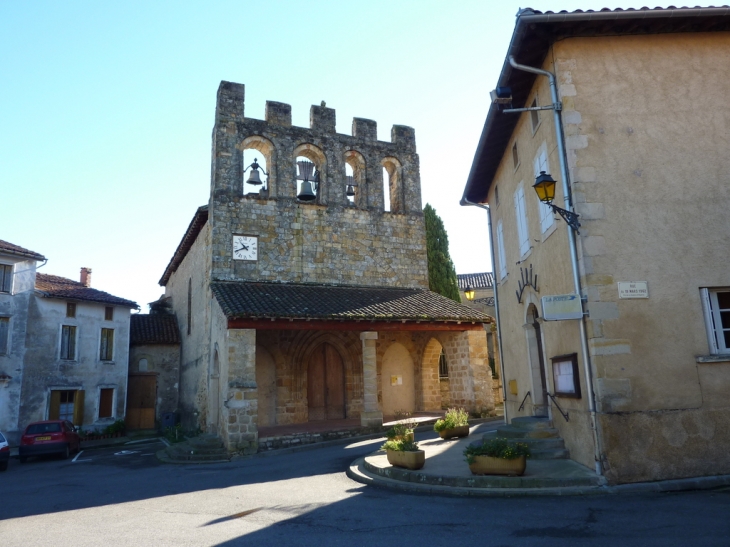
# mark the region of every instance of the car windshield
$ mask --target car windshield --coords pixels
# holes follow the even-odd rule
[[[59,432],[61,431],[61,427],[60,423],[41,423],[39,424],[32,424],[26,429],[26,434],[37,434]]]

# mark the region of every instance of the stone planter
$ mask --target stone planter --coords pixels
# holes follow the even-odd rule
[[[461,426],[453,428],[448,428],[438,432],[441,439],[461,438],[469,436],[469,425],[465,426]]]
[[[411,451],[400,451],[386,450],[388,462],[393,466],[414,470],[421,469],[425,463],[425,453],[423,450]]]
[[[507,459],[478,455],[474,457],[474,463],[470,463],[469,467],[472,473],[476,475],[507,475],[520,476],[524,473],[526,466],[526,456],[521,456],[514,459]]]

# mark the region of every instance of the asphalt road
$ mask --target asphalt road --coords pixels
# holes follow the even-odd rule
[[[382,440],[328,447],[292,454],[275,454],[231,463],[200,466],[161,465],[152,454],[162,446],[159,442],[83,451],[75,461],[54,459],[32,460],[24,465],[12,459],[8,471],[0,474],[0,543],[3,547],[59,545],[120,546],[284,545],[325,547],[332,546],[408,546],[437,545],[508,547],[537,546],[730,546],[730,490],[620,496],[509,498],[460,498],[412,495],[364,486],[347,478],[343,471],[353,460],[378,448]]]

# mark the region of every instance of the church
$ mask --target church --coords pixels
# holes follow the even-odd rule
[[[443,408],[440,381],[446,363],[450,404],[482,415],[494,411],[494,401],[486,340],[492,318],[428,290],[426,240],[414,130],[408,126],[393,125],[390,142],[378,141],[376,121],[354,118],[350,136],[335,131],[335,111],[324,104],[310,107],[310,128],[292,126],[291,106],[267,100],[264,121],[244,117],[244,85],[223,81],[218,90],[213,133],[210,202],[198,208],[160,280],[166,304],[172,308],[180,332],[179,412],[184,426],[219,435],[228,451],[249,454],[258,451],[258,428],[328,420],[359,419],[362,426],[378,426],[398,412],[439,411]],[[243,158],[255,153],[256,157],[248,166]]]

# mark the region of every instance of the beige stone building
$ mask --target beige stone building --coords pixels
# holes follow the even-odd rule
[[[438,359],[443,348],[448,362],[451,402],[477,413],[490,413],[494,408],[484,331],[491,317],[428,291],[425,235],[414,129],[394,125],[390,142],[378,141],[375,121],[355,118],[351,136],[335,133],[335,111],[323,105],[310,108],[310,128],[292,126],[290,105],[268,101],[264,121],[244,117],[244,85],[222,81],[218,92],[213,139],[210,202],[197,211],[160,281],[173,308],[181,334],[180,409],[184,425],[219,434],[230,451],[257,452],[259,429],[316,421],[358,419],[363,426],[380,426],[384,418],[398,411],[441,410]],[[244,155],[253,150],[259,159],[245,166]]]
[[[726,95],[730,57],[730,8],[646,9],[561,13],[520,10],[495,95],[465,189],[463,204],[488,204],[493,252],[498,321],[507,394],[506,417],[549,414],[575,460],[604,474],[611,484],[730,473],[730,271],[725,253],[730,235],[730,189],[725,171],[730,117]],[[541,170],[558,180],[555,204],[579,214],[579,234],[539,200],[532,186]],[[545,320],[569,310],[551,296],[578,294],[582,300],[583,319]],[[564,155],[557,137],[549,77],[526,70],[524,65],[553,73],[557,83],[559,130],[564,137]],[[508,114],[509,107],[535,110]]]

